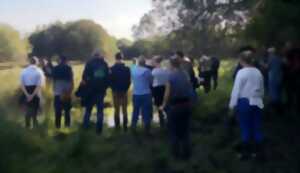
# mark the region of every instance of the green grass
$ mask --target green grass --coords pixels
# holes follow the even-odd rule
[[[206,95],[199,89],[200,101],[195,108],[192,123],[192,135],[193,155],[190,161],[186,162],[173,160],[170,155],[167,135],[160,131],[157,127],[153,129],[154,137],[148,138],[142,135],[142,129],[138,136],[134,136],[130,133],[116,132],[112,129],[106,127],[102,136],[97,136],[94,129],[84,131],[79,128],[82,117],[82,111],[78,105],[72,111],[74,123],[71,129],[54,130],[53,115],[50,93],[49,89],[45,91],[46,101],[44,112],[40,117],[41,126],[37,129],[31,130],[24,129],[22,112],[16,107],[16,94],[20,69],[0,70],[0,78],[3,83],[0,89],[0,96],[1,100],[0,109],[0,173],[96,173],[100,172],[107,173],[133,173],[137,172],[150,173],[171,173],[175,172],[196,173],[293,173],[299,173],[300,152],[298,146],[299,142],[298,129],[299,118],[290,119],[289,117],[273,117],[264,124],[268,147],[267,154],[270,160],[264,164],[252,161],[248,162],[239,162],[233,149],[239,141],[238,130],[237,126],[232,133],[228,133],[224,120],[228,116],[227,105],[232,84],[231,73],[234,62],[224,61],[222,65],[219,89]],[[74,69],[76,76],[76,83],[79,82],[82,66],[78,65]],[[112,109],[106,110],[106,116],[112,115]],[[106,101],[111,101],[111,94],[109,93]]]

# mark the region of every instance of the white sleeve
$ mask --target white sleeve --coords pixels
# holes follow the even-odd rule
[[[230,104],[229,102],[229,107],[230,109],[234,109],[236,107],[239,97],[242,81],[242,73],[238,72],[238,73],[235,80],[231,95]]]
[[[44,86],[45,84],[45,77],[43,71],[39,69],[39,71],[40,75],[38,76],[40,76],[39,79],[38,85],[40,86]]]
[[[21,73],[20,78],[20,84],[23,85],[25,84],[24,73],[24,69]]]

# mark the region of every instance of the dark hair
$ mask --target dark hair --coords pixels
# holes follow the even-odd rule
[[[241,47],[240,46],[239,53],[241,53],[246,51],[250,51],[254,53],[256,52],[256,49],[250,45],[245,46]]]
[[[240,54],[240,60],[245,63],[249,65],[253,65],[255,64],[255,60],[253,52],[249,50],[250,51],[246,51]]]
[[[184,58],[184,53],[181,51],[177,51],[176,54],[178,56],[181,58]]]
[[[160,64],[163,60],[164,59],[160,56],[157,56],[153,58],[156,63]]]
[[[63,63],[65,63],[68,59],[66,56],[62,55],[60,57],[59,55],[59,60]]]
[[[115,57],[116,60],[122,60],[123,58],[123,56],[121,52],[120,52],[116,54]]]
[[[181,62],[180,58],[176,57],[175,58],[171,58],[170,61],[170,65],[175,68],[178,69],[179,69],[181,65]]]
[[[145,66],[146,62],[145,58],[142,56],[140,57],[139,57],[137,61],[138,65],[143,66]]]

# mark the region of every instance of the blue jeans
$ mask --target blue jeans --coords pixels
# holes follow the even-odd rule
[[[101,132],[103,127],[103,118],[104,112],[103,114],[104,108],[104,101],[105,95],[104,93],[102,94],[98,94],[94,96],[91,97],[87,105],[86,104],[86,108],[84,116],[83,123],[84,128],[88,128],[90,123],[90,118],[92,111],[93,108],[96,104],[97,110],[97,118],[96,127],[98,132]]]
[[[262,111],[259,107],[255,106],[251,106],[249,103],[249,100],[245,98],[241,98],[238,102],[237,109],[238,120],[240,125],[242,140],[245,143],[249,143],[251,139],[254,139],[256,143],[260,143],[263,141],[263,137],[261,129],[262,123]]]
[[[152,98],[151,94],[146,94],[148,95],[133,95],[133,106],[132,121],[131,126],[132,128],[136,128],[137,122],[139,118],[140,113],[142,114],[143,120],[145,127],[149,127],[152,119],[153,108],[152,105]]]

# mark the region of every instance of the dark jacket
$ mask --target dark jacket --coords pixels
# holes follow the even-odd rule
[[[73,79],[73,73],[72,69],[69,65],[65,64],[60,64],[58,65],[53,68],[52,75],[53,79],[56,80],[72,81]]]
[[[83,82],[84,80],[86,84],[88,89],[93,95],[97,94],[101,94],[105,93],[107,88],[109,84],[108,82],[109,76],[109,68],[107,64],[103,59],[97,58],[92,58],[86,65],[83,74]]]
[[[124,65],[126,64],[121,63],[117,63],[111,67],[110,80],[110,86],[114,92],[127,92],[130,86],[131,80],[130,70],[129,68]]]

